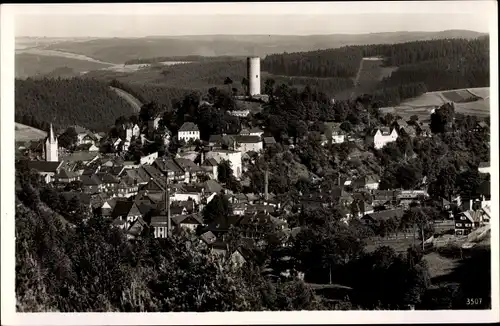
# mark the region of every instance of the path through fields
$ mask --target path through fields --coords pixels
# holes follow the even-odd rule
[[[364,58],[360,60],[360,62],[359,67],[354,80],[354,85],[353,90],[350,97],[352,98],[354,97],[358,86],[359,80],[360,75],[363,67]]]

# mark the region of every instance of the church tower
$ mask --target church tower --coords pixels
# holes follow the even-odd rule
[[[45,157],[46,161],[51,162],[57,162],[59,161],[58,156],[58,143],[57,139],[54,134],[52,124],[50,124],[50,128],[48,136],[45,143]]]

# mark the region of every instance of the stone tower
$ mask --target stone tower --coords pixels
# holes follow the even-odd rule
[[[260,95],[261,89],[260,91],[261,86],[260,81],[260,57],[247,57],[247,73],[248,85],[248,93],[247,95],[251,96],[256,95]]]
[[[45,143],[45,157],[46,161],[51,162],[58,162],[58,142],[53,130],[52,124],[50,124],[50,128],[48,136]]]

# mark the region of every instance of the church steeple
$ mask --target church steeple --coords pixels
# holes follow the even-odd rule
[[[45,157],[46,161],[51,162],[57,162],[59,161],[58,156],[58,142],[56,137],[54,133],[52,124],[50,124],[50,128],[49,131],[48,136],[45,143]]]

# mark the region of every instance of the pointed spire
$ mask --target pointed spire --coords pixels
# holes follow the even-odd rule
[[[55,142],[55,135],[53,131],[53,128],[52,123],[50,124],[49,137],[48,135],[49,141],[52,142],[50,143]]]

